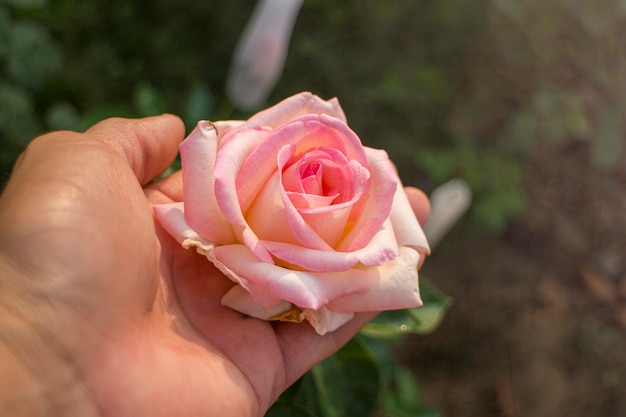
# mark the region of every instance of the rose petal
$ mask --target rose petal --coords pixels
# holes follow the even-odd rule
[[[294,154],[305,152],[313,148],[322,147],[334,148],[344,154],[349,159],[358,161],[362,166],[367,166],[368,160],[358,137],[349,127],[339,120],[325,115],[308,115],[295,120],[275,130],[261,142],[255,142],[254,148],[247,147],[250,151],[249,155],[238,171],[237,191],[242,208],[245,212],[254,199],[263,182],[276,168],[276,154],[286,146],[295,145]],[[245,146],[236,144],[234,146]]]
[[[306,115],[315,114],[326,114],[341,120],[345,123],[346,118],[344,113],[336,98],[326,101],[308,92],[304,92],[285,99],[272,107],[258,113],[251,117],[242,128],[248,129],[257,126],[264,126],[277,128],[293,120]]]
[[[246,121],[236,120],[227,120],[223,121],[219,121],[211,122],[217,131],[220,147],[225,136],[232,130],[236,129],[242,125]]]
[[[236,180],[242,164],[248,156],[267,136],[267,132],[259,129],[246,131],[245,134],[236,130],[229,132],[228,137],[232,138],[220,148],[220,152],[229,157],[217,158],[213,172],[215,179],[215,197],[224,216],[233,227],[235,235],[244,243],[254,251],[255,255],[266,262],[274,262],[268,252],[264,249],[255,233],[250,228],[244,216],[236,188]]]
[[[307,248],[326,251],[334,251],[333,247],[343,235],[349,217],[351,213],[353,204],[360,198],[366,185],[369,175],[368,171],[362,167],[357,161],[349,161],[349,167],[353,174],[353,196],[352,200],[330,206],[308,209],[304,209],[295,205],[290,195],[284,188],[280,189],[284,210],[293,234],[302,245]],[[278,170],[280,178],[282,184],[282,172],[284,167],[288,162],[293,154],[293,146],[285,146],[278,153]]]
[[[280,192],[280,180],[276,172],[274,175],[267,179],[260,192],[255,200],[255,204],[246,212],[245,216],[248,226],[260,240],[269,241],[278,241],[298,244],[298,240],[294,235],[291,230]]]
[[[338,197],[334,203],[341,203],[353,199],[355,192],[355,177],[360,172],[355,172],[355,168],[365,170],[365,176],[369,179],[369,173],[356,161],[349,160],[345,155],[335,149],[322,147],[307,152],[303,155],[298,155],[285,163],[281,169],[283,188],[289,192],[303,193],[309,195],[328,196],[332,195]],[[301,158],[294,162],[295,157]]]
[[[240,284],[250,292],[253,299],[264,305],[274,305],[267,300],[260,300],[258,294],[264,294],[269,291],[276,297],[290,302],[302,308],[318,309],[330,301],[346,294],[368,291],[371,282],[378,280],[376,268],[354,269],[342,272],[317,272],[297,271],[260,261],[248,248],[242,245],[227,245],[215,247],[216,260],[222,265],[228,265],[226,270],[216,263],[217,267],[234,281]]]
[[[337,194],[329,196],[309,195],[301,193],[286,192],[287,195],[294,206],[299,212],[306,209],[312,209],[326,207],[332,204],[333,201],[337,198]]]
[[[236,184],[237,193],[242,210],[247,211],[266,181],[273,173],[277,171],[276,156],[279,150],[285,146],[291,145],[304,136],[305,131],[303,123],[291,123],[278,131],[274,132],[261,143],[251,149],[249,154],[236,174],[237,175]],[[282,144],[283,146],[275,147],[276,144]],[[293,153],[296,146],[292,146]]]
[[[326,251],[332,251],[333,249],[305,220],[293,204],[287,193],[281,185],[278,190],[278,194],[281,198],[282,204],[282,210],[293,234],[299,243],[308,248]],[[282,184],[282,170],[284,166],[289,160],[293,153],[293,146],[284,146],[278,153],[277,157],[278,175],[278,184]],[[342,229],[341,225],[337,225],[338,228]],[[294,242],[286,242],[289,243],[296,243]]]
[[[181,160],[183,167],[183,190],[186,220],[191,227],[203,237],[215,243],[232,243],[235,239],[231,226],[222,213],[218,205],[214,191],[215,179],[213,173],[213,167],[215,163],[218,144],[218,136],[214,125],[206,121],[200,121],[192,132],[180,145]]]
[[[354,267],[359,263],[365,266],[376,266],[381,265],[385,262],[396,258],[400,254],[391,224],[388,220],[383,226],[379,232],[375,235],[367,246],[356,251],[348,252],[325,251],[306,248],[296,244],[264,241],[264,245],[275,257],[280,259],[284,262],[305,270],[321,272],[344,271]]]
[[[393,196],[397,187],[397,180],[393,166],[384,151],[365,147],[365,151],[368,157],[370,178],[368,190],[355,205],[351,214],[351,220],[355,224],[336,247],[337,250],[347,252],[359,249],[367,245],[371,238],[380,228],[389,215],[393,200]]]
[[[423,254],[430,254],[430,248],[426,236],[417,219],[405,193],[399,178],[397,178],[399,187],[394,196],[393,203],[389,217],[393,225],[395,235],[400,246],[407,246],[412,248]]]
[[[202,237],[192,228],[186,222],[183,203],[160,204],[153,207],[154,213],[162,227],[185,248],[195,247],[203,254],[213,249],[214,245]]]
[[[269,320],[291,309],[293,304],[285,301],[282,301],[275,305],[267,307],[262,306],[255,302],[249,293],[239,285],[234,285],[221,299],[221,304],[249,316],[264,320]],[[351,313],[336,312],[331,310],[326,307],[322,307],[318,310],[304,309],[300,315],[302,319],[306,319],[318,334],[322,335],[335,330],[353,318],[355,314]]]
[[[417,307],[422,305],[419,290],[417,267],[420,257],[418,252],[410,248],[400,248],[401,255],[395,259],[377,267],[368,268],[376,271],[374,280],[371,286],[366,292],[356,294],[347,294],[328,303],[328,307],[338,312],[350,312],[379,311]]]
[[[240,285],[235,285],[221,298],[221,303],[226,306],[252,317],[258,318],[263,320],[267,320],[288,310],[292,307],[292,304],[283,300],[279,300],[276,304],[268,306],[261,305],[254,301],[249,292]]]
[[[354,313],[337,312],[326,307],[322,307],[317,310],[305,309],[302,314],[307,321],[312,325],[318,334],[322,335],[335,330],[352,319],[354,317]]]

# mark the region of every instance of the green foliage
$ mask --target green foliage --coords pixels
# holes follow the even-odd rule
[[[362,334],[369,337],[387,339],[394,339],[403,334],[415,333],[418,334],[426,334],[434,331],[443,318],[452,301],[449,297],[439,291],[424,277],[420,277],[420,292],[423,303],[423,306],[417,308],[383,312],[364,327],[361,331]]]
[[[266,414],[267,417],[299,416],[310,417],[350,417],[355,416],[366,417],[381,413],[388,417],[434,417],[439,415],[424,405],[419,384],[409,370],[394,360],[394,355],[389,349],[389,341],[378,343],[374,340],[356,337],[337,353],[319,364],[292,386],[273,406]]]
[[[41,91],[49,77],[60,69],[61,61],[61,52],[45,26],[19,17],[19,11],[41,6],[44,2],[30,1],[12,1],[7,3],[14,7],[9,7],[0,2],[0,175],[6,177],[13,162],[31,137],[41,131],[42,120],[37,116],[37,108],[39,104],[35,99],[36,94]]]
[[[383,312],[377,318],[362,329],[361,333],[337,353],[315,367],[288,390],[268,412],[265,416],[276,417],[300,415],[309,417],[334,417],[371,416],[379,412],[388,417],[429,417],[438,415],[425,406],[421,397],[419,384],[410,371],[397,361],[392,350],[392,341],[399,341],[404,335],[429,333],[436,328],[451,303],[450,298],[444,295],[425,279],[421,279],[420,290],[424,306],[415,309]]]
[[[524,192],[520,177],[526,156],[540,145],[563,146],[576,141],[588,145],[591,162],[600,169],[611,170],[624,157],[623,125],[626,58],[616,50],[626,18],[623,2],[610,0],[582,4],[574,0],[556,2],[463,0],[381,2],[377,0],[348,0],[339,4],[322,0],[307,0],[297,21],[283,77],[269,101],[274,102],[297,91],[310,90],[324,96],[339,96],[352,126],[368,145],[387,149],[404,179],[430,189],[456,171],[461,171],[474,190],[474,226],[498,232],[523,211]],[[232,50],[255,2],[248,0],[191,2],[141,1],[0,0],[0,171],[6,176],[16,156],[31,138],[44,131],[62,128],[80,130],[107,116],[137,117],[166,111],[181,115],[190,130],[198,119],[240,117],[224,98],[223,88]]]
[[[356,338],[351,341],[338,352],[315,367],[307,374],[270,409],[266,416],[298,415],[303,410],[307,410],[304,415],[322,417],[367,416],[371,414],[376,404],[379,389],[380,377],[375,358],[363,342]]]

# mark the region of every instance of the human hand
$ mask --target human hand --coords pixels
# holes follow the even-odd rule
[[[56,132],[35,139],[20,159],[0,201],[0,414],[23,415],[64,415],[161,416],[180,415],[261,416],[286,388],[317,363],[343,346],[373,314],[361,314],[334,332],[320,337],[311,327],[290,323],[270,323],[246,317],[221,305],[220,299],[232,284],[203,257],[185,250],[154,222],[150,205],[182,200],[182,180],[179,172],[155,184],[150,182],[170,165],[184,136],[184,126],[177,117],[166,115],[138,120],[112,119],[99,123],[84,133]],[[428,215],[428,200],[413,187],[405,190],[421,223]]]

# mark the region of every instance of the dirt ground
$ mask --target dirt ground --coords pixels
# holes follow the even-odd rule
[[[499,238],[464,234],[462,222],[446,237],[426,264],[422,273],[455,299],[454,304],[439,329],[429,336],[412,336],[400,348],[400,356],[414,371],[423,386],[426,402],[446,416],[479,417],[500,416],[566,417],[626,416],[626,234],[626,162],[607,173],[591,167],[586,143],[571,143],[565,148],[539,148],[528,162],[525,185],[528,198],[527,214]]]

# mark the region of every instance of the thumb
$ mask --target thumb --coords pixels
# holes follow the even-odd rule
[[[178,146],[184,137],[185,129],[182,120],[176,116],[169,114],[165,115],[136,119],[110,118],[98,123],[84,133],[109,145],[124,157],[135,174],[141,185],[145,185],[165,170],[173,161],[178,151]]]

